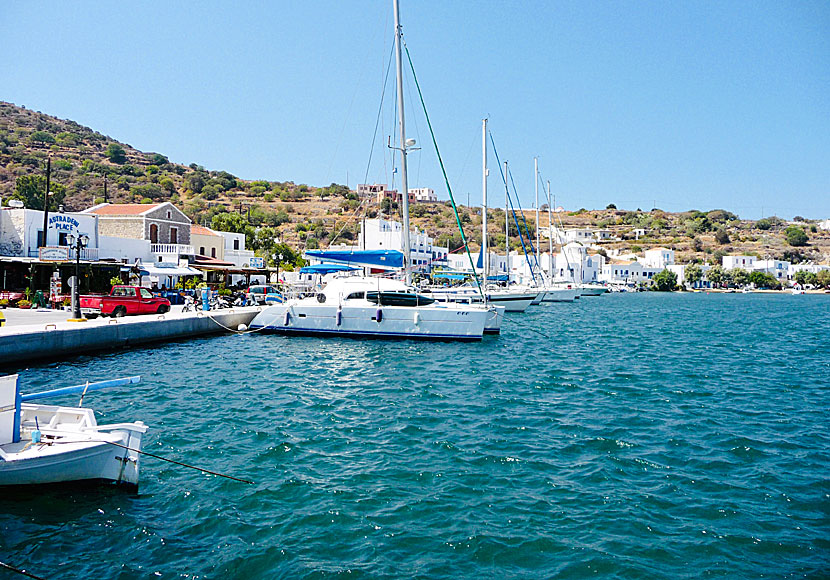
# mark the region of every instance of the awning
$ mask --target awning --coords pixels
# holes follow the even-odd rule
[[[149,264],[141,264],[139,267],[141,275],[166,276],[178,276],[201,275],[201,271],[186,267],[181,267],[174,264],[159,262],[161,263]]]
[[[327,250],[307,250],[304,254],[308,257],[330,262],[360,265],[375,266],[393,269],[394,268],[403,268],[403,253],[396,250],[334,250],[331,249]]]
[[[334,272],[347,271],[352,271],[360,268],[343,264],[327,264],[319,264],[307,266],[300,269],[300,274],[319,274],[323,275]]]

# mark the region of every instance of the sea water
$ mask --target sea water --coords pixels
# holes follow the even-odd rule
[[[247,485],[144,457],[138,494],[110,488],[58,488],[0,491],[0,560],[51,578],[787,578],[827,576],[830,568],[830,295],[611,294],[537,306],[522,314],[508,314],[501,335],[472,344],[277,337],[255,333],[192,340],[20,368],[23,393],[111,377],[141,374],[141,384],[86,395],[101,423],[140,420],[150,425],[144,448],[152,453],[255,481]],[[76,396],[54,402],[76,405]]]

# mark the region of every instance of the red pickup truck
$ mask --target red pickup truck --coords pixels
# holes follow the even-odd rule
[[[80,297],[80,305],[82,314],[88,318],[94,318],[99,315],[105,316],[121,317],[127,315],[165,313],[170,310],[170,301],[164,298],[154,296],[149,289],[136,286],[127,286],[117,285],[112,287],[110,295],[86,295]]]

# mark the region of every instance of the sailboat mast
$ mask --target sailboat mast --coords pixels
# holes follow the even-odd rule
[[[404,100],[401,43],[402,31],[400,21],[398,0],[393,0],[395,33],[398,108],[401,158],[402,218],[403,263],[405,280],[406,284],[411,284],[411,253],[409,207],[407,169],[407,147],[405,130]]]
[[[488,230],[487,207],[487,180],[488,176],[487,155],[487,118],[482,120],[482,157],[483,161],[482,184],[482,259],[484,284],[486,288],[488,278],[489,264],[489,255],[487,234]]]
[[[510,257],[509,234],[509,192],[507,176],[508,176],[508,164],[506,160],[504,163],[505,189],[505,239],[506,261],[507,283],[508,287],[510,283]]]
[[[534,170],[535,192],[536,218],[536,266],[539,267],[540,259],[539,223],[540,217],[538,183],[538,157],[534,157]]]
[[[554,248],[552,220],[552,203],[550,189],[550,182],[548,179],[547,184],[547,196],[548,206],[549,228],[549,242],[550,264],[550,269],[549,271],[552,282],[554,278],[554,255],[553,250]]]

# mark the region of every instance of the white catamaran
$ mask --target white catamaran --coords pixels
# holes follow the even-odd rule
[[[297,298],[266,308],[252,320],[250,328],[287,334],[381,338],[401,338],[468,341],[481,340],[488,318],[494,316],[485,304],[439,303],[432,298],[419,294],[411,284],[411,257],[408,195],[402,195],[402,253],[403,281],[367,276],[333,276],[314,297]],[[397,102],[400,142],[402,191],[408,192],[407,169],[407,153],[416,143],[406,138],[401,44],[402,38],[398,1],[394,0],[396,66],[397,70]]]

